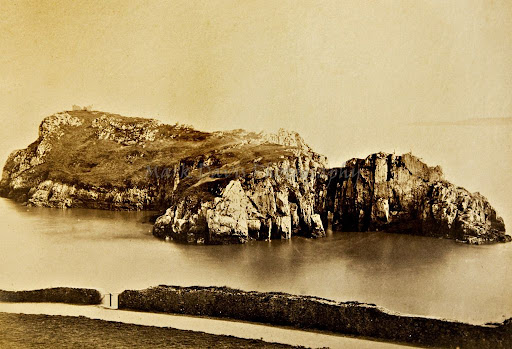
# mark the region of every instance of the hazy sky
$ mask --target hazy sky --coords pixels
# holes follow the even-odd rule
[[[390,124],[423,121],[442,121],[481,117],[511,117],[512,111],[512,1],[471,0],[349,1],[258,1],[252,0],[230,1],[112,1],[22,1],[0,0],[0,114],[2,125],[0,132],[1,161],[12,148],[24,147],[35,139],[37,126],[44,116],[78,105],[93,104],[96,109],[132,116],[154,117],[166,122],[183,122],[204,130],[239,128],[257,130],[283,127],[299,131],[314,148],[327,155],[337,153],[341,139],[361,139],[367,131],[375,133]]]

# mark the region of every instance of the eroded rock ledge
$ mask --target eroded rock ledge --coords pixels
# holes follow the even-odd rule
[[[334,229],[346,231],[381,230],[448,238],[470,243],[506,242],[512,240],[505,233],[504,223],[484,197],[477,193],[473,194],[444,180],[441,169],[429,167],[413,155],[374,154],[364,159],[351,159],[342,168],[327,169],[325,157],[314,152],[297,133],[281,130],[275,134],[254,133],[241,130],[209,133],[197,131],[186,125],[165,125],[153,119],[131,118],[97,111],[75,110],[55,114],[44,119],[39,128],[39,138],[25,149],[15,151],[9,157],[4,167],[0,189],[2,195],[34,206],[142,210],[149,209],[162,211],[152,230],[156,237],[190,243],[218,244],[223,243],[242,243],[252,239],[287,239],[294,235],[309,237],[323,237],[328,218],[332,212]]]

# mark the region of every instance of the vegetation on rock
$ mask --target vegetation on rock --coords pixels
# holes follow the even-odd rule
[[[365,159],[352,159],[342,168],[327,169],[325,157],[314,152],[297,133],[281,130],[275,134],[254,133],[241,130],[207,133],[180,124],[166,125],[152,119],[132,118],[92,110],[74,110],[55,114],[44,119],[39,128],[39,138],[25,149],[14,151],[5,164],[0,185],[0,194],[35,206],[141,210],[147,209],[158,210],[162,213],[156,221],[153,232],[156,237],[190,243],[242,243],[252,239],[287,239],[294,235],[320,237],[325,235],[324,229],[329,213],[333,213],[333,226],[339,230],[384,230],[450,238],[471,243],[510,241],[502,221],[485,198],[478,193],[472,194],[444,180],[440,168],[431,168],[412,155],[373,154]]]
[[[61,303],[76,304],[93,305],[101,303],[101,295],[99,291],[92,289],[77,288],[59,287],[52,288],[24,291],[10,291],[0,290],[0,302],[38,302]]]
[[[122,292],[119,296],[119,308],[146,311],[218,317],[288,326],[305,329],[327,330],[339,333],[438,347],[489,348],[509,348],[512,343],[512,318],[499,324],[475,325],[452,321],[432,318],[426,318],[397,314],[371,304],[352,302],[337,302],[317,297],[292,295],[284,293],[249,292],[225,287],[194,287],[160,286],[138,291],[132,290]]]

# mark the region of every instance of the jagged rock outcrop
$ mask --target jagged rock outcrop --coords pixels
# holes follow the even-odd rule
[[[258,170],[233,179],[213,180],[198,184],[207,187],[198,193],[190,187],[185,193],[182,200],[172,200],[173,204],[156,221],[154,227],[154,235],[161,238],[167,238],[180,241],[204,243],[245,242],[250,238],[263,240],[278,239],[289,239],[293,235],[300,235],[310,237],[320,237],[326,235],[319,214],[314,211],[316,196],[314,190],[317,174],[322,168],[313,159],[297,156],[291,164],[289,160],[270,165],[264,171]],[[220,194],[217,196],[205,197],[204,192]],[[309,173],[309,176],[300,177],[297,173]]]
[[[14,152],[5,165],[0,188],[2,195],[36,206],[65,208],[82,207],[109,209],[149,209],[166,211],[155,221],[154,236],[190,243],[242,243],[250,239],[287,239],[294,235],[317,237],[325,234],[319,215],[314,212],[317,171],[325,168],[326,158],[313,152],[297,133],[281,130],[275,135],[238,130],[212,133],[201,132],[184,125],[164,125],[152,119],[131,118],[95,111],[75,110],[48,116],[41,124],[38,140],[25,149]]]
[[[410,154],[399,156],[392,154],[378,153],[369,156],[365,159],[353,159],[347,162],[345,167],[332,169],[331,176],[318,183],[323,193],[317,209],[323,212],[324,221],[328,211],[333,213],[333,229],[348,231],[382,230],[420,235],[450,238],[469,243],[506,242],[512,239],[506,234],[503,220],[498,216],[485,197],[477,193],[473,194],[444,180],[442,170],[438,167],[429,167],[417,158]]]
[[[4,191],[8,190],[11,195],[15,197],[19,195],[23,198],[24,192],[35,187],[38,183],[38,179],[34,178],[32,169],[44,163],[46,155],[51,151],[53,143],[61,137],[64,133],[64,127],[77,127],[82,125],[82,120],[65,112],[55,114],[43,120],[39,127],[39,136],[38,140],[30,145],[25,149],[15,151],[10,154],[4,167],[2,177],[1,186]]]
[[[125,118],[102,115],[92,121],[92,127],[96,129],[96,134],[99,139],[103,139],[112,140],[123,145],[131,145],[138,144],[144,146],[144,143],[150,141],[154,141],[160,125],[158,121],[150,119],[133,123],[126,123]]]
[[[116,209],[141,210],[151,206],[154,200],[148,188],[141,189],[137,188],[95,188],[91,187],[86,189],[82,188],[78,185],[70,185],[46,180],[29,190],[27,196],[27,203],[34,206],[45,207],[65,208],[78,207],[89,207],[105,209]]]
[[[332,212],[334,230],[383,230],[450,238],[472,243],[509,241],[510,237],[504,234],[504,224],[484,197],[477,193],[472,194],[443,180],[441,168],[430,168],[412,155],[374,154],[365,159],[352,159],[342,168],[326,169],[326,159],[312,150],[297,133],[280,130],[275,134],[256,133],[239,130],[205,133],[184,125],[165,125],[155,120],[123,117],[119,115],[87,110],[73,110],[46,117],[40,126],[38,139],[25,149],[12,152],[5,165],[0,186],[0,194],[31,205],[62,208],[75,207],[139,210],[149,209],[162,211],[155,223],[153,233],[156,237],[190,243],[218,244],[223,243],[243,243],[251,239],[288,239],[295,235],[310,237],[323,237],[328,218]]]

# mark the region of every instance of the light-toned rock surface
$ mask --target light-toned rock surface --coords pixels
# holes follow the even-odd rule
[[[248,207],[250,204],[246,195],[239,181],[234,179],[224,188],[222,196],[215,199],[212,208],[208,209],[206,215],[207,225],[209,233],[209,241],[215,243],[220,243],[234,239],[245,243],[248,239]]]
[[[289,239],[293,236],[323,237],[330,213],[334,229],[350,231],[382,230],[449,238],[471,243],[481,243],[511,240],[504,232],[504,223],[484,197],[477,193],[473,194],[444,180],[440,167],[430,167],[410,154],[399,155],[379,153],[363,159],[350,159],[343,168],[327,169],[325,157],[314,152],[297,133],[281,129],[276,133],[257,133],[238,130],[206,133],[185,125],[164,125],[153,119],[133,118],[81,109],[55,114],[44,119],[40,126],[38,139],[25,149],[13,152],[5,163],[0,184],[0,193],[29,205],[64,208],[82,207],[106,209],[159,210],[162,214],[156,220],[153,233],[158,238],[201,244],[243,243],[249,240]]]
[[[104,139],[111,140],[124,145],[144,144],[146,142],[150,142],[155,140],[155,137],[158,131],[159,122],[155,120],[149,119],[145,121],[139,121],[131,123],[126,123],[121,118],[108,116],[104,114],[92,121],[92,127],[96,129],[96,134],[99,139]]]
[[[429,167],[417,158],[408,153],[398,157],[393,154],[377,153],[369,156],[365,159],[353,159],[347,162],[346,167],[338,170],[342,173],[329,181],[324,178],[323,192],[326,198],[323,203],[324,217],[329,211],[333,213],[333,228],[348,231],[382,230],[420,235],[451,238],[459,241],[476,244],[492,242],[505,242],[511,240],[510,236],[505,234],[504,221],[498,216],[485,197],[477,193],[471,193],[444,180],[440,167]]]
[[[154,226],[154,235],[160,238],[166,238],[185,242],[216,243],[245,242],[251,238],[262,240],[279,239],[288,239],[295,235],[300,235],[308,237],[320,237],[326,234],[319,214],[315,214],[314,208],[315,202],[315,176],[308,177],[301,179],[295,175],[290,176],[287,171],[291,168],[289,161],[279,164],[269,165],[266,176],[261,176],[256,173],[250,173],[229,182],[224,186],[220,183],[221,192],[219,196],[205,200],[199,196],[191,196],[171,206],[162,217],[158,218]],[[215,181],[211,181],[207,184],[216,185]],[[184,224],[175,224],[181,219]],[[298,156],[297,162],[304,161]],[[297,163],[292,167],[296,168]]]
[[[72,116],[66,112],[62,112],[46,117],[41,123],[39,127],[39,135],[38,140],[25,149],[17,150],[10,154],[3,169],[1,186],[10,186],[12,190],[16,191],[20,190],[23,191],[34,187],[34,181],[31,177],[30,170],[35,167],[44,163],[46,155],[51,151],[53,143],[65,133],[65,127],[78,127],[82,125],[82,119]]]

